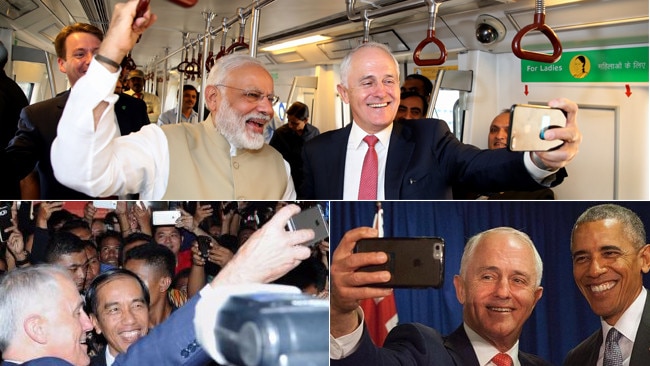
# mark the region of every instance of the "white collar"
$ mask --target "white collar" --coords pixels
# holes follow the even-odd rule
[[[473,330],[464,322],[463,325],[471,344],[474,350],[480,365],[487,365],[496,354],[501,352],[495,347]],[[513,360],[513,365],[518,365],[518,350],[519,340],[506,352]]]
[[[352,123],[350,135],[348,139],[348,148],[358,149],[363,142],[363,138],[370,134],[365,132],[357,123],[353,121]],[[393,126],[392,122],[391,124],[382,130],[375,134],[371,134],[377,137],[382,146],[388,147]]]
[[[601,317],[601,323],[603,335],[603,339],[606,339],[606,335],[613,326],[624,336],[631,341],[634,342],[641,320],[647,296],[647,290],[642,287],[641,292],[619,319],[614,326],[608,325]]]

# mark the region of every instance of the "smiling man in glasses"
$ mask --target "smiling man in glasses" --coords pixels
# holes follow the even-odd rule
[[[210,113],[204,122],[196,124],[151,125],[127,136],[119,137],[114,112],[110,107],[116,100],[113,89],[119,73],[119,63],[140,36],[157,18],[149,10],[142,18],[132,19],[138,2],[133,0],[116,6],[109,30],[86,74],[73,89],[58,127],[58,136],[53,145],[51,153],[55,175],[63,184],[90,195],[99,197],[140,192],[140,199],[291,200],[296,197],[289,166],[277,151],[264,143],[263,133],[265,126],[274,116],[273,106],[279,98],[274,94],[273,78],[257,59],[243,55],[230,55],[219,59],[207,79],[204,96]]]

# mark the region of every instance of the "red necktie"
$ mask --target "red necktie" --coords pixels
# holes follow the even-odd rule
[[[499,353],[493,357],[491,361],[496,365],[499,366],[512,366],[513,362],[511,358],[508,354],[503,353]]]
[[[362,140],[368,145],[368,149],[364,158],[361,175],[358,198],[360,200],[375,200],[377,196],[378,166],[378,160],[375,145],[378,141],[377,137],[373,135],[368,135]]]

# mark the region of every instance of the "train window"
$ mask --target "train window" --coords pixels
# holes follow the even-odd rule
[[[454,116],[454,106],[458,100],[460,96],[460,92],[456,90],[440,90],[437,101],[435,107],[433,117],[439,119],[444,120],[448,125],[451,131],[455,133],[454,128],[455,123]]]
[[[28,101],[32,101],[31,100],[34,89],[34,83],[26,82],[18,82],[19,87],[21,88],[26,96]]]

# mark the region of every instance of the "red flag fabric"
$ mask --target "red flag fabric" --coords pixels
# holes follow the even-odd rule
[[[386,297],[362,300],[360,304],[364,313],[364,320],[369,334],[375,345],[382,346],[385,339],[388,333],[398,322],[398,318],[394,295],[392,294]],[[383,237],[383,210],[381,207],[381,203],[377,203],[377,212],[374,219],[373,227],[379,231],[379,237]]]

